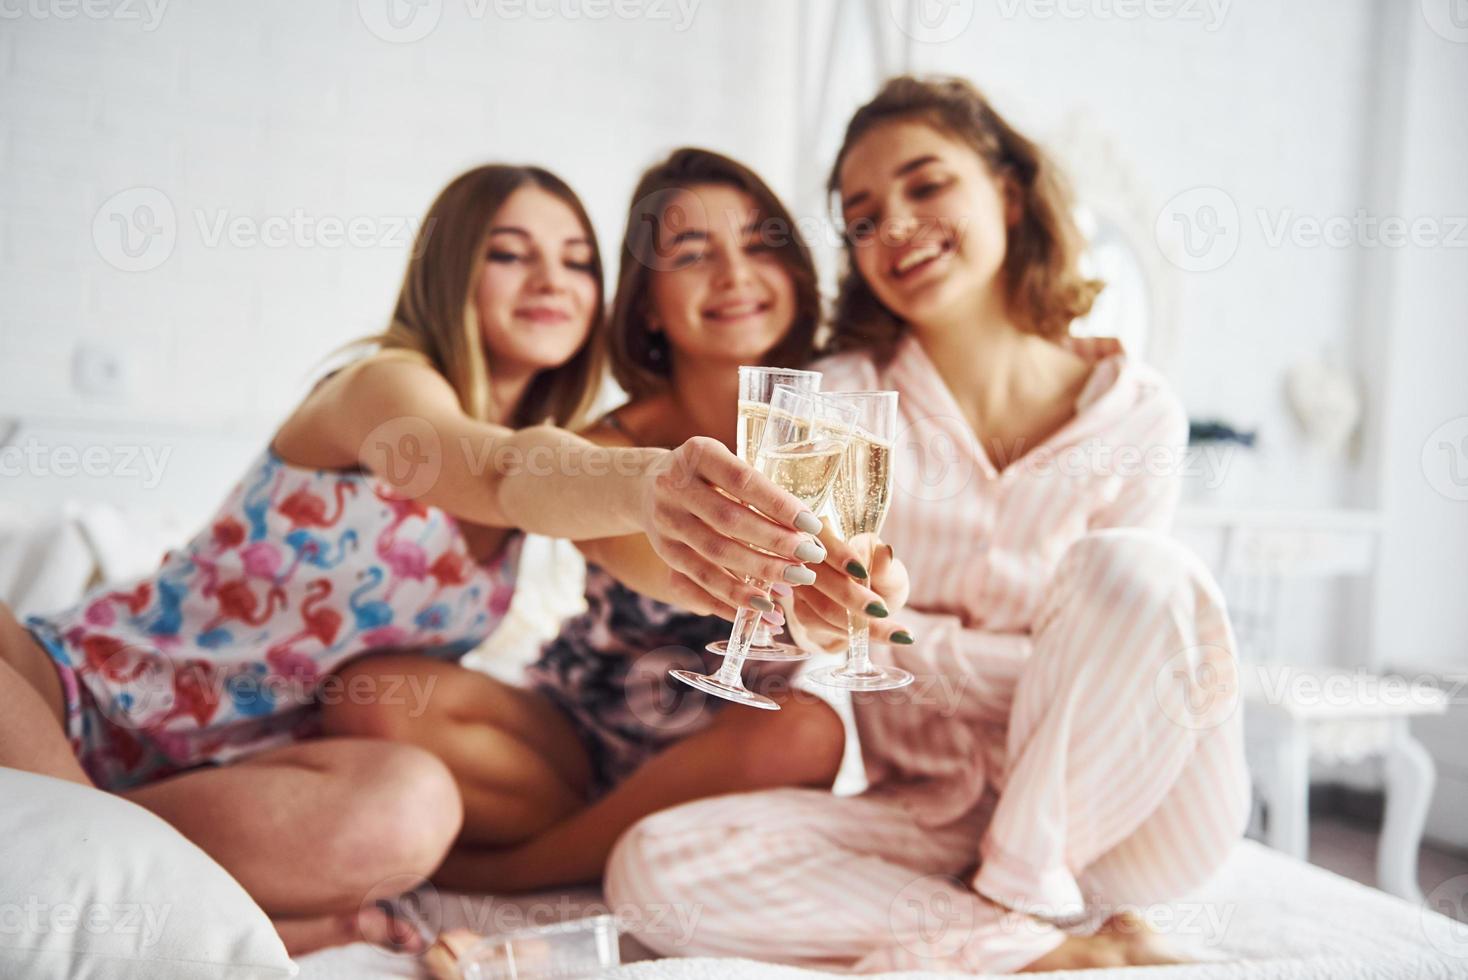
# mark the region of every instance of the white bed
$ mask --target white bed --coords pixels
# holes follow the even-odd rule
[[[1188,966],[1064,973],[1096,980],[1213,980],[1255,978],[1286,980],[1401,980],[1468,977],[1468,926],[1249,842],[1243,842],[1213,881],[1175,906],[1178,931],[1192,945],[1224,961]],[[798,980],[831,975],[737,959],[638,959],[607,975],[622,980]],[[548,918],[561,913],[571,917],[598,909],[595,892],[576,892],[501,899],[467,896],[440,896],[441,915],[448,926],[467,925],[467,920],[514,921],[518,910],[531,909]],[[300,959],[300,980],[361,980],[420,977],[415,960],[361,944],[322,952]],[[634,943],[624,942],[624,960],[647,955]],[[951,977],[955,974],[891,974],[905,978]]]
[[[1189,941],[1229,961],[1191,966],[1079,973],[1092,980],[1131,977],[1166,980],[1269,977],[1284,980],[1359,980],[1468,977],[1468,926],[1251,843],[1243,843],[1214,880],[1178,907],[1180,931]],[[182,535],[185,523],[120,513],[109,507],[66,508],[42,521],[35,515],[9,514],[0,506],[0,597],[25,610],[58,608],[78,596],[89,580],[122,580],[150,567],[164,546]],[[583,891],[502,900],[478,896],[440,896],[445,927],[519,923],[514,913],[534,912],[544,922],[599,910],[599,895]],[[828,975],[742,960],[648,959],[646,952],[624,938],[624,966],[611,975],[628,980],[700,980],[716,978],[796,979]],[[510,621],[491,642],[498,647],[483,661],[511,675],[543,626],[568,613],[579,595],[574,589],[523,589],[538,604],[530,609],[520,595]],[[420,976],[416,960],[363,944],[308,955],[299,961],[302,980],[361,980]],[[535,556],[545,580],[564,582],[570,570],[559,567],[570,549],[548,549]],[[902,974],[913,979],[939,974]]]

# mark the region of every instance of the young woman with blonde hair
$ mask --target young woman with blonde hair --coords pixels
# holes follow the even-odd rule
[[[383,692],[341,685],[342,666],[373,652],[409,649],[446,669],[497,626],[512,594],[521,531],[584,539],[638,533],[662,559],[668,594],[699,610],[768,602],[742,576],[780,577],[820,523],[714,439],[692,438],[670,449],[603,448],[554,425],[574,425],[599,380],[602,351],[602,265],[587,215],[569,186],[539,167],[485,166],[459,176],[436,199],[418,237],[391,323],[370,353],[324,379],[289,416],[202,532],[166,557],[156,573],[126,587],[95,590],[74,608],[19,623],[0,606],[0,763],[118,792],[170,821],[232,873],[271,916],[293,952],[367,935],[383,939],[389,924],[370,902],[433,872],[459,833],[465,808],[451,769],[420,747],[322,734],[322,708]],[[732,507],[716,487],[758,509]]]

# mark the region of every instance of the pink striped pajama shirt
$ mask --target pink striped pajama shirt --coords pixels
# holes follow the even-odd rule
[[[1204,881],[1240,837],[1247,812],[1233,637],[1218,589],[1198,560],[1165,536],[1177,496],[1187,421],[1161,377],[1104,339],[1069,342],[1095,365],[1070,423],[1002,470],[996,470],[921,345],[908,336],[885,365],[860,353],[821,363],[827,390],[895,389],[901,393],[896,490],[883,535],[909,567],[913,592],[900,618],[918,637],[916,646],[873,647],[874,658],[915,672],[918,681],[906,690],[853,697],[871,789],[854,798],[795,788],[718,797],[655,814],[630,829],[611,856],[605,887],[613,903],[691,908],[696,926],[686,943],[651,934],[639,938],[667,955],[729,955],[868,973],[914,968],[1010,973],[1049,952],[1066,938],[1060,926],[1093,925],[1118,908],[1162,902]]]

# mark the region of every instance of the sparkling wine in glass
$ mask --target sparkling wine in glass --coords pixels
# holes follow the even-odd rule
[[[890,505],[893,483],[893,445],[896,433],[898,394],[894,391],[828,393],[825,397],[855,411],[855,429],[849,437],[830,500],[840,534],[851,545],[869,570],[873,565],[874,545]],[[869,647],[870,623],[864,614],[848,613],[848,652],[845,664],[811,672],[810,679],[829,686],[858,691],[876,691],[900,688],[912,683],[915,676],[903,669],[872,664]]]
[[[769,403],[777,384],[808,392],[819,391],[821,372],[769,367],[740,366],[739,373],[738,425],[736,439],[736,451],[741,458],[753,466],[769,412]],[[799,661],[808,659],[809,654],[793,645],[774,641],[771,628],[761,618],[746,655],[747,659],[765,661]],[[721,656],[726,654],[729,641],[719,640],[706,645],[706,649]]]
[[[755,458],[755,467],[778,486],[795,496],[809,511],[817,512],[825,505],[842,464],[855,417],[855,411],[817,394],[777,385]],[[704,692],[742,704],[777,711],[778,703],[745,687],[740,674],[761,615],[755,610],[743,607],[738,611],[720,670],[711,676],[686,670],[671,670],[671,676]],[[768,582],[750,582],[767,594]]]

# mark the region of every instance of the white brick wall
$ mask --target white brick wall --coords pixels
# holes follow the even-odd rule
[[[197,221],[277,216],[419,218],[439,186],[464,167],[490,159],[540,162],[563,174],[585,197],[607,252],[613,252],[631,182],[646,162],[678,143],[705,143],[748,160],[790,198],[811,205],[810,188],[794,188],[801,39],[793,0],[698,0],[688,31],[666,20],[505,17],[515,0],[424,0],[438,26],[416,43],[389,43],[371,33],[364,16],[405,0],[168,0],[154,31],[138,20],[56,17],[73,0],[0,0],[0,417],[64,419],[73,439],[95,421],[149,435],[159,422],[232,433],[240,455],[250,452],[301,391],[321,354],[383,324],[405,261],[404,247],[207,247]],[[1366,322],[1356,249],[1267,247],[1254,209],[1348,216],[1360,205],[1376,134],[1366,130],[1382,5],[1363,0],[1232,0],[1216,30],[1194,21],[1100,16],[1120,4],[1067,2],[1085,17],[1044,16],[1054,3],[974,2],[972,23],[948,44],[913,44],[918,65],[973,76],[1019,124],[1045,139],[1059,136],[1076,117],[1116,142],[1148,207],[1199,183],[1223,187],[1251,222],[1233,261],[1211,273],[1178,273],[1176,377],[1190,409],[1264,426],[1268,460],[1259,498],[1297,507],[1354,502],[1347,487],[1377,483],[1351,460],[1317,458],[1300,444],[1281,392],[1286,367],[1331,347],[1370,375],[1380,366],[1357,346],[1358,338],[1393,334],[1390,322]],[[92,232],[100,206],[120,190],[156,187],[173,207],[178,241],[167,261],[147,272],[124,272],[107,263]],[[179,438],[167,485],[151,494],[165,509],[227,481],[238,465],[228,453],[190,458],[190,443]],[[122,403],[78,395],[70,380],[77,345],[99,345],[124,357],[132,388]],[[871,94],[870,46],[856,34],[843,47],[835,103],[816,135],[829,153],[851,107]],[[1445,365],[1421,397],[1435,407],[1392,430],[1410,463],[1421,428],[1457,402]],[[1408,17],[1418,49],[1436,55],[1444,78],[1461,80],[1466,47],[1431,34],[1416,11]],[[1453,210],[1438,189],[1463,167],[1457,146],[1408,200],[1418,212]],[[7,477],[4,496],[107,495],[107,486]],[[1457,254],[1426,256],[1429,296],[1410,309],[1416,322],[1462,323],[1429,290]],[[1308,616],[1300,647],[1328,653],[1336,642]],[[537,10],[583,10],[596,0],[526,0]],[[1457,95],[1449,84],[1412,89],[1422,106]],[[1436,327],[1417,327],[1410,353],[1431,350]],[[1450,131],[1451,110],[1413,111]],[[1413,369],[1397,364],[1394,384],[1412,386]],[[1434,123],[1418,123],[1415,138],[1429,144]],[[104,214],[102,242],[120,240]],[[1411,540],[1433,540],[1433,528],[1422,526]],[[1396,590],[1419,594],[1404,574]],[[824,36],[804,40],[823,52]]]
[[[434,32],[414,43],[388,43],[372,33],[363,17],[390,0],[236,3],[219,0],[172,0],[153,31],[141,20],[60,18],[66,0],[7,5],[0,35],[0,416],[105,416],[119,411],[145,420],[236,419],[265,425],[288,408],[320,356],[344,340],[381,327],[399,282],[410,234],[394,229],[418,220],[441,184],[467,166],[492,159],[539,162],[563,174],[586,197],[604,244],[612,252],[632,178],[653,156],[680,142],[701,141],[740,153],[780,184],[792,173],[790,108],[773,96],[788,90],[794,69],[782,26],[794,23],[792,9],[780,2],[696,4],[687,31],[666,20],[575,17],[585,7],[540,4],[543,21],[508,4],[445,0]],[[146,272],[114,269],[93,239],[93,218],[112,195],[136,187],[157,188],[172,208],[177,240],[167,260]],[[329,247],[312,240],[246,247],[208,241],[220,219],[288,219],[299,211],[309,220],[369,218],[382,245]],[[92,342],[122,355],[131,385],[124,403],[85,398],[70,383],[73,352]],[[98,234],[119,240],[120,229],[105,221]]]

